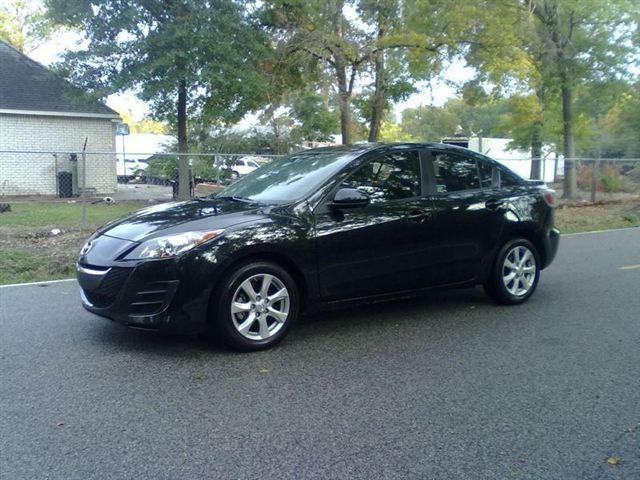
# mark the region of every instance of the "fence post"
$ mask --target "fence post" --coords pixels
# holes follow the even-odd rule
[[[591,193],[591,202],[594,203],[596,202],[597,188],[597,180],[599,169],[599,159],[596,159],[592,172]]]
[[[81,183],[82,185],[81,200],[82,212],[81,229],[85,231],[87,224],[87,216],[86,193],[86,149],[88,138],[89,137],[85,137],[82,154],[82,179]]]

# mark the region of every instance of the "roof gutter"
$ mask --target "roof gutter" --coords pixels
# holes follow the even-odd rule
[[[23,115],[44,116],[67,117],[94,118],[120,120],[121,118],[117,113],[107,114],[96,113],[70,112],[41,111],[35,110],[2,109],[1,109],[0,110],[0,114]]]

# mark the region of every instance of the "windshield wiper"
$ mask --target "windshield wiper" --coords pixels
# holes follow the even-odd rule
[[[258,204],[261,202],[258,202],[249,198],[238,196],[219,196],[217,195],[212,198],[217,199],[225,199],[240,202],[247,203],[251,203],[253,204],[258,203]]]

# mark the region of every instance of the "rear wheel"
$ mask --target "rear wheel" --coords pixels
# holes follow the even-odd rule
[[[286,334],[297,317],[299,308],[299,297],[297,285],[288,272],[272,262],[252,262],[239,267],[223,282],[213,310],[216,314],[213,323],[217,334],[222,341],[233,348],[246,351],[269,348],[279,342]]]
[[[537,286],[540,273],[540,264],[539,255],[534,245],[528,240],[520,238],[511,240],[504,245],[498,254],[494,265],[487,281],[484,285],[485,291],[498,303],[511,305],[522,303],[532,295]]]

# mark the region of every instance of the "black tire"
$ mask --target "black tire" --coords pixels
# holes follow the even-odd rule
[[[516,238],[507,242],[500,250],[497,255],[487,280],[483,285],[486,293],[499,304],[508,305],[514,305],[523,303],[535,292],[539,280],[541,265],[539,253],[533,244],[528,240],[521,238]],[[511,270],[505,264],[506,259],[516,247],[523,247],[529,250],[533,257],[531,263],[535,264],[535,274],[531,274],[526,278],[527,282],[532,280],[531,284],[526,293],[516,295],[508,288],[503,279],[506,272]],[[514,283],[509,283],[514,290],[518,291],[518,286],[514,287]]]
[[[232,348],[242,351],[254,351],[270,348],[282,340],[288,332],[291,326],[297,319],[300,305],[298,285],[287,271],[275,263],[264,261],[255,261],[240,265],[229,274],[222,282],[213,297],[210,311],[213,316],[210,321],[215,338]],[[248,338],[241,333],[235,325],[242,321],[237,317],[242,317],[245,313],[239,313],[232,316],[231,309],[232,303],[243,282],[258,275],[271,275],[286,288],[288,295],[288,315],[275,334],[265,339],[256,339]],[[264,320],[274,327],[277,323],[275,317],[271,317],[269,313],[263,313]],[[258,319],[256,319],[252,330],[259,330],[260,326]],[[249,330],[248,335],[259,335]],[[247,302],[251,304],[251,300],[247,297]],[[259,315],[256,309],[254,314]]]

